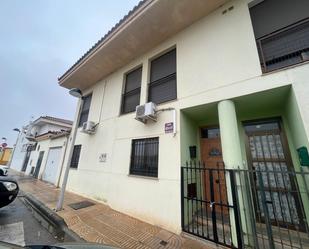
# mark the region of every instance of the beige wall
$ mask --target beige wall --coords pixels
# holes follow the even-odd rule
[[[305,123],[305,128],[308,135],[309,113],[308,82],[309,68],[308,64],[262,76],[247,4],[245,0],[236,0],[230,2],[141,57],[99,82],[86,92],[93,92],[89,120],[99,123],[96,135],[89,135],[77,132],[76,144],[83,144],[78,169],[70,170],[68,186],[69,190],[100,200],[113,208],[149,222],[166,228],[175,232],[180,232],[180,163],[180,158],[179,109],[218,101],[269,89],[284,85],[293,84],[297,101],[301,107],[300,113]],[[164,123],[172,121],[172,112],[165,112],[160,114],[156,123],[150,122],[146,125],[140,123],[134,119],[134,113],[119,116],[124,73],[139,65],[143,65],[141,104],[146,103],[149,65],[149,59],[174,46],[177,50],[177,92],[178,100],[159,105],[158,108],[173,107],[177,110],[178,133],[176,137],[164,133]],[[159,136],[159,174],[157,180],[128,176],[131,150],[131,140],[135,138],[152,137]],[[107,153],[107,160],[103,163],[98,161],[100,153]],[[222,16],[222,10],[233,5],[234,9]]]

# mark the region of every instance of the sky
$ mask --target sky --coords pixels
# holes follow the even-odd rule
[[[18,134],[12,130],[15,128],[20,128],[31,120],[46,115],[69,119],[73,119],[76,107],[76,99],[68,94],[68,90],[59,86],[57,79],[126,14],[140,1],[138,0],[43,0],[0,0],[0,101],[0,138],[5,137],[9,146],[13,146]]]

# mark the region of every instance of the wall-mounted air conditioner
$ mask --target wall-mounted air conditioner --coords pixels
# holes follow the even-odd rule
[[[157,120],[156,109],[156,105],[152,102],[150,102],[136,107],[136,115],[135,119],[141,122],[146,123],[149,119],[153,121],[155,121]]]
[[[96,131],[96,126],[97,126],[94,122],[90,121],[85,122],[83,123],[81,132],[89,134],[94,134]]]

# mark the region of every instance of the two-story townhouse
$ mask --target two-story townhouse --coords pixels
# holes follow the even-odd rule
[[[228,246],[243,247],[247,245],[265,247],[301,246],[307,243],[304,239],[308,234],[309,207],[308,194],[308,176],[309,90],[309,2],[304,0],[292,1],[268,0],[144,0],[138,5],[59,78],[59,85],[68,89],[79,88],[83,93],[80,119],[77,114],[73,125],[79,126],[72,158],[69,176],[68,186],[70,190],[102,201],[115,209],[175,232],[183,231]],[[151,102],[156,103],[156,112],[144,123],[136,119],[140,109],[135,107]],[[91,135],[80,132],[85,121],[92,121],[97,124],[96,133]]]
[[[22,129],[19,134],[15,147],[13,156],[11,162],[11,168],[24,173],[54,184],[58,186],[65,154],[66,150],[67,140],[69,134],[72,126],[72,121],[48,116],[41,116]]]

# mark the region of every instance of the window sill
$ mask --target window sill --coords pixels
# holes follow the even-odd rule
[[[309,60],[305,61],[298,63],[288,66],[280,68],[265,72],[262,71],[262,76],[267,76],[267,75],[283,71],[294,68],[300,66],[304,65],[309,64]]]
[[[159,178],[157,177],[144,176],[138,175],[128,174],[128,177],[137,178],[145,179],[150,180],[154,180],[159,181]]]
[[[135,111],[131,111],[133,112],[121,113],[117,116],[120,117],[127,116],[131,114],[131,115],[135,113]]]
[[[178,98],[170,100],[163,102],[162,102],[158,104],[155,103],[157,107],[160,106],[161,106],[172,103],[173,102],[177,102],[178,100]],[[150,100],[147,101],[150,102]]]

